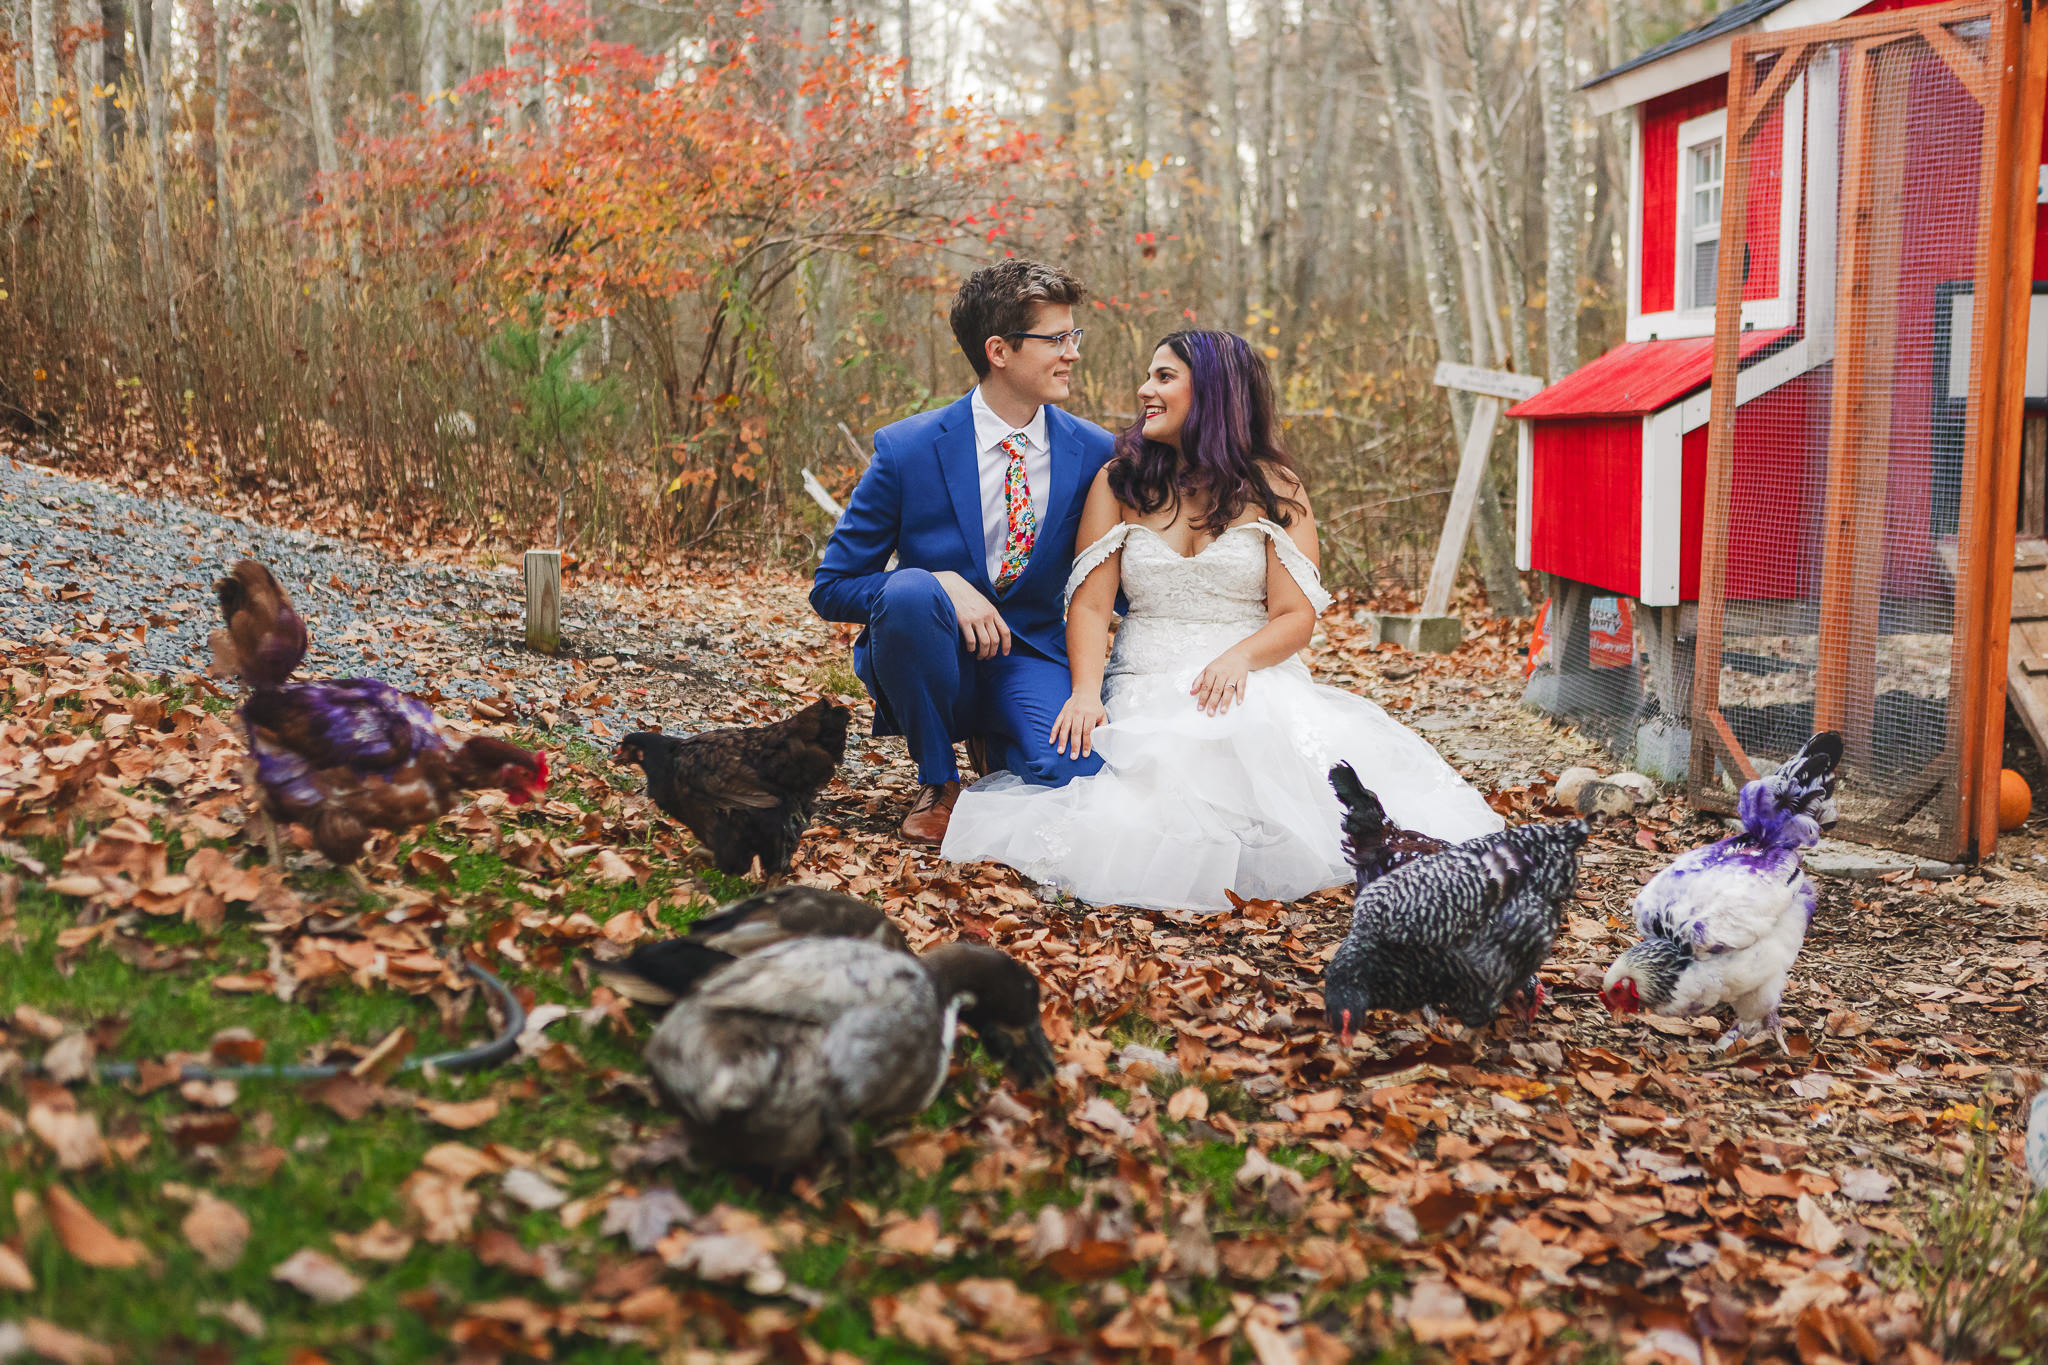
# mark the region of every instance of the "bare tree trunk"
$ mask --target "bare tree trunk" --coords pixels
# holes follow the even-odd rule
[[[191,131],[195,157],[199,164],[200,184],[210,187],[215,178],[215,148],[213,134],[213,107],[217,98],[212,78],[218,41],[216,8],[214,0],[186,0],[191,20],[194,49],[192,96],[187,105],[187,117]]]
[[[1146,40],[1146,0],[1128,0],[1127,10],[1133,56],[1133,117],[1132,126],[1133,160],[1143,166],[1150,161],[1150,112],[1149,61]],[[1141,175],[1138,190],[1140,231],[1150,230],[1150,179]]]
[[[1071,145],[1076,131],[1075,81],[1073,68],[1077,35],[1073,24],[1070,0],[1049,0],[1057,11],[1049,16],[1049,27],[1055,45],[1056,63],[1054,71],[1054,103],[1062,137]]]
[[[144,0],[138,7],[138,62],[145,107],[145,143],[151,183],[150,221],[153,226],[156,286],[159,305],[163,309],[173,342],[181,340],[168,222],[166,174],[169,18],[166,0]]]
[[[333,177],[339,170],[338,143],[333,105],[334,69],[334,26],[335,0],[293,0],[300,28],[307,85],[310,124],[313,136],[316,167],[323,178]]]
[[[1579,224],[1576,161],[1569,105],[1571,78],[1565,28],[1565,0],[1538,0],[1538,43],[1541,68],[1545,164],[1546,231],[1548,244],[1545,289],[1547,371],[1553,383],[1577,367],[1578,255]]]
[[[504,0],[500,16],[500,30],[504,54],[503,64],[513,75],[514,101],[506,116],[507,133],[517,133],[525,124],[527,107],[530,96],[528,88],[532,58],[522,37],[516,0]],[[299,0],[300,3],[319,3],[321,0]]]
[[[1193,259],[1203,264],[1199,274],[1208,277],[1197,286],[1198,307],[1206,311],[1214,296],[1213,247],[1216,235],[1211,217],[1211,180],[1208,155],[1209,139],[1205,126],[1208,110],[1208,71],[1202,0],[1165,0],[1168,34],[1180,88],[1179,120],[1185,168],[1180,187],[1181,225]]]
[[[104,78],[104,50],[98,43],[79,41],[72,53],[72,85],[79,108],[79,140],[89,206],[86,231],[88,258],[94,276],[99,278],[104,270],[111,237],[111,225],[106,194],[106,139],[100,114],[101,102],[93,94]],[[81,28],[101,23],[98,0],[71,0],[70,18],[73,25]]]
[[[1475,128],[1484,169],[1490,225],[1488,249],[1497,249],[1505,265],[1500,275],[1507,306],[1509,351],[1516,373],[1534,374],[1529,344],[1525,285],[1519,254],[1508,234],[1512,225],[1508,207],[1504,151],[1493,111],[1475,89]],[[1460,17],[1466,52],[1475,82],[1485,71],[1482,31],[1475,0],[1460,0]]]
[[[33,104],[31,114],[36,120],[49,120],[58,90],[57,29],[55,0],[29,0],[30,40],[30,60]]]
[[[1461,176],[1452,139],[1452,120],[1431,20],[1434,16],[1418,4],[1410,8],[1423,80],[1424,93],[1430,109],[1433,160],[1441,188],[1447,223],[1458,262],[1459,280],[1466,307],[1466,323],[1474,359],[1479,359],[1484,341],[1489,335],[1484,309],[1484,299],[1475,258],[1473,233],[1466,210]]]
[[[1255,94],[1258,197],[1256,212],[1260,299],[1265,307],[1277,311],[1280,305],[1280,240],[1285,217],[1285,189],[1280,170],[1282,133],[1277,92],[1277,76],[1280,60],[1282,0],[1254,0],[1257,6],[1257,36],[1259,56]]]
[[[1349,94],[1339,83],[1340,64],[1349,46],[1349,36],[1356,26],[1356,10],[1348,0],[1331,0],[1327,15],[1329,31],[1322,44],[1323,57],[1317,82],[1310,94],[1315,105],[1314,134],[1309,148],[1305,173],[1300,180],[1301,230],[1294,265],[1290,316],[1292,333],[1298,335],[1317,299],[1324,263],[1331,252],[1327,236],[1327,218],[1334,153],[1338,139],[1337,129],[1349,112]]]
[[[214,192],[216,211],[218,272],[224,301],[232,310],[236,286],[235,210],[231,172],[231,109],[232,83],[231,47],[233,0],[215,0],[217,39],[214,56],[213,136],[215,149]]]
[[[453,16],[451,9],[454,0],[419,0],[419,16],[421,35],[421,55],[418,89],[419,98],[433,107],[436,120],[446,121],[450,112],[440,100],[450,87],[450,67],[449,46]]]
[[[1410,194],[1426,293],[1440,358],[1459,362],[1468,356],[1451,294],[1453,279],[1440,178],[1435,174],[1422,123],[1406,81],[1391,0],[1366,0],[1367,14],[1393,116],[1395,139],[1402,179]],[[1476,530],[1480,562],[1491,605],[1499,615],[1521,615],[1528,609],[1513,562],[1512,547],[1489,470],[1485,494],[1479,500]],[[1470,421],[1470,404],[1454,390],[1450,393],[1455,437],[1460,450]]]
[[[1242,133],[1229,0],[1214,0],[1214,12],[1209,25],[1212,70],[1211,85],[1219,115],[1218,173],[1220,184],[1219,272],[1217,286],[1226,326],[1241,327],[1248,311],[1243,256],[1244,189],[1240,153]]]
[[[912,85],[912,11],[911,0],[899,0],[897,13],[899,34],[899,56],[903,66],[902,83],[907,88]]]

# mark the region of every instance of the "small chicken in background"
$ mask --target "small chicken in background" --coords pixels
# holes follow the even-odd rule
[[[276,824],[293,823],[307,827],[316,850],[366,888],[356,863],[374,830],[402,831],[433,822],[457,806],[463,792],[500,788],[518,805],[544,792],[548,778],[547,758],[498,739],[478,735],[452,748],[440,732],[438,717],[426,704],[372,678],[292,682],[308,644],[307,630],[267,567],[245,559],[215,585],[225,627],[212,633],[216,672],[240,676],[251,689],[238,711],[246,730],[266,822],[266,840],[273,864],[282,866]]]
[[[1589,835],[1584,821],[1521,826],[1412,859],[1357,892],[1351,929],[1324,973],[1325,1010],[1345,1047],[1366,1011],[1444,1008],[1473,1030],[1490,1022],[1514,992],[1526,992],[1532,1013],[1540,994],[1534,975],[1551,950],[1576,879],[1576,853]]]
[[[1817,733],[1776,772],[1746,784],[1738,798],[1739,833],[1681,855],[1640,890],[1633,907],[1642,940],[1616,959],[1606,974],[1600,999],[1613,1015],[1645,1011],[1682,1017],[1702,1015],[1728,1004],[1737,1022],[1716,1044],[1720,1050],[1768,1030],[1785,1047],[1779,1008],[1784,988],[1818,904],[1818,890],[1805,871],[1801,856],[1838,817],[1834,790],[1844,747],[1840,734]]]
[[[735,902],[696,920],[681,937],[643,945],[613,963],[587,959],[590,969],[622,996],[644,1005],[665,1006],[690,993],[703,978],[724,965],[795,937],[866,941],[908,955],[912,952],[902,932],[873,904],[840,892],[799,884],[774,888]]]
[[[731,875],[746,875],[757,857],[767,875],[787,874],[799,840],[809,825],[818,793],[828,784],[844,756],[850,710],[822,698],[787,718],[759,727],[722,729],[685,737],[642,732],[626,735],[616,752],[617,761],[639,766],[646,775],[648,794],[658,808],[684,825],[710,850],[716,867]]]

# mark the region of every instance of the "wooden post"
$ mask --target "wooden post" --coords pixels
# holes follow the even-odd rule
[[[561,640],[561,574],[562,552],[558,550],[528,550],[524,557],[525,607],[526,642],[530,648],[551,655],[559,649]]]
[[[1489,452],[1501,408],[1500,399],[1484,394],[1476,400],[1446,518],[1421,607],[1422,616],[1443,616],[1447,611],[1481,491]]]
[[[1983,332],[1976,357],[1988,390],[1976,437],[1975,487],[1964,503],[1977,506],[1979,534],[1967,550],[1980,567],[1982,595],[1965,640],[1958,640],[1956,660],[1967,668],[1962,722],[1974,733],[1963,736],[1959,813],[1966,856],[1986,857],[1995,849],[2013,586],[2014,546],[2021,447],[2032,266],[2031,233],[2037,195],[2028,192],[2037,182],[2044,108],[2048,106],[2048,21],[2019,0],[2005,0],[2003,58],[1988,69],[1996,92],[1985,100],[1987,140],[1979,203],[1985,219],[1975,296],[1994,303],[1976,308]]]
[[[1434,374],[1435,385],[1478,394],[1430,577],[1417,615],[1379,614],[1376,623],[1379,638],[1419,650],[1444,653],[1456,647],[1462,635],[1462,623],[1447,614],[1457,574],[1483,490],[1491,445],[1504,402],[1531,398],[1544,387],[1535,377],[1441,361]]]

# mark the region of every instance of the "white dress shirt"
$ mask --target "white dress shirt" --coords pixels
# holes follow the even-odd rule
[[[1008,512],[1005,489],[1009,458],[999,444],[1015,432],[1022,432],[1025,455],[1025,470],[1032,505],[1043,532],[1050,482],[1051,458],[1045,409],[1041,406],[1024,427],[1014,427],[994,413],[978,385],[972,393],[971,406],[977,450],[987,573],[992,584],[999,573],[1008,532]]]

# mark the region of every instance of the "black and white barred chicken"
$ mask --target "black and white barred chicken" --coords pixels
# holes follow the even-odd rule
[[[1363,886],[1356,895],[1351,930],[1326,970],[1323,985],[1326,1013],[1345,1046],[1366,1012],[1376,1009],[1404,1011],[1427,1007],[1444,1008],[1470,1029],[1485,1026],[1515,992],[1525,992],[1532,1015],[1541,993],[1534,974],[1550,952],[1576,878],[1576,852],[1588,836],[1588,825],[1578,821],[1525,825],[1413,859]]]

